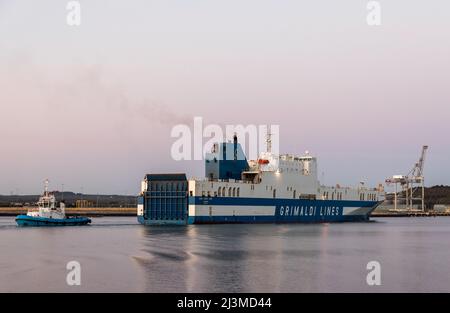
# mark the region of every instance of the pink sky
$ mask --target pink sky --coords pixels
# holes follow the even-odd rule
[[[428,144],[430,148],[425,171],[427,184],[450,184],[450,143],[447,137],[450,132],[450,26],[448,1],[435,1],[431,4],[420,1],[382,1],[382,26],[368,27],[365,21],[365,1],[316,1],[196,1],[96,1],[82,2],[82,24],[78,29],[65,25],[65,3],[58,2],[0,1],[0,194],[39,192],[46,177],[57,190],[64,182],[66,190],[106,193],[138,193],[140,179],[148,172],[186,171],[189,176],[202,177],[203,163],[175,162],[170,158],[170,129],[177,124],[191,122],[194,116],[203,116],[206,123],[229,124],[280,124],[282,152],[299,153],[308,150],[319,157],[320,172],[325,172],[325,183],[355,185],[362,179],[373,185],[394,174],[406,174],[417,160],[422,144]]]

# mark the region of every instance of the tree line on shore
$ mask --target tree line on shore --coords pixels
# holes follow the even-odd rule
[[[67,207],[133,207],[137,206],[137,197],[128,195],[88,195],[79,193],[67,192],[53,192],[58,202],[63,200]],[[41,195],[0,195],[0,207],[18,207],[35,206]]]

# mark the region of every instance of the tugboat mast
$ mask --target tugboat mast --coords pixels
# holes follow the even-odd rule
[[[49,194],[48,191],[49,181],[47,178],[44,183],[45,185],[45,195],[47,198]]]

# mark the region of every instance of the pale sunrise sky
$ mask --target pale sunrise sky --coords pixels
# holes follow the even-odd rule
[[[366,0],[288,0],[87,0],[81,1],[81,26],[67,26],[66,0],[0,0],[0,194],[18,193],[23,194],[40,193],[43,179],[49,178],[52,189],[59,189],[63,183],[66,190],[89,193],[137,194],[140,181],[147,172],[185,172],[192,177],[203,177],[203,162],[176,162],[170,156],[172,126],[182,123],[192,123],[194,116],[202,116],[206,124],[280,124],[280,152],[302,154],[306,149],[319,158],[319,173],[324,172],[325,183],[355,186],[361,180],[372,186],[395,174],[407,174],[419,156],[422,145],[430,145],[425,168],[426,185],[450,184],[450,0],[381,0],[381,26],[367,26]]]

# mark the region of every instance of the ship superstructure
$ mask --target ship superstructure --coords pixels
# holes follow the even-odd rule
[[[149,174],[145,176],[138,201],[138,219],[140,223],[148,225],[169,224],[236,223],[280,223],[368,221],[371,213],[383,200],[384,192],[381,188],[367,188],[362,184],[357,188],[342,187],[338,185],[331,187],[321,185],[318,179],[317,159],[308,153],[301,156],[287,155],[277,155],[269,150],[261,154],[257,160],[250,161],[246,159],[241,146],[235,136],[233,142],[215,144],[212,151],[205,156],[205,179],[197,180],[188,180],[185,174]]]

